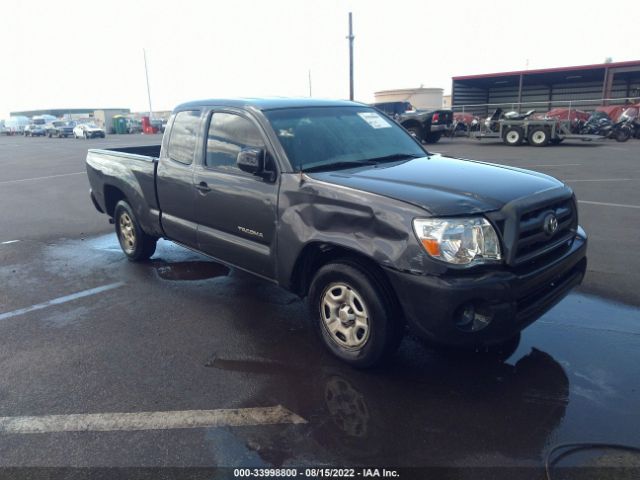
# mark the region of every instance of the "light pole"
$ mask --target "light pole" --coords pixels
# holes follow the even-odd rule
[[[354,38],[352,24],[352,12],[349,12],[349,33],[348,37],[346,37],[349,41],[349,73],[350,95],[349,97],[353,102],[354,98],[354,85],[353,62],[353,46]]]
[[[152,107],[150,91],[149,80],[147,64],[146,51],[143,47],[143,53],[145,70],[146,80],[147,89],[149,106],[149,119],[151,122],[152,116]]]

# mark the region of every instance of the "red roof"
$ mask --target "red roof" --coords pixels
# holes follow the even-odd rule
[[[468,80],[472,79],[511,76],[518,76],[521,74],[525,75],[575,71],[623,67],[640,67],[640,60],[634,60],[636,61],[615,62],[576,66],[550,68],[544,69],[524,70],[505,72],[472,75],[460,76],[454,76],[452,80]]]

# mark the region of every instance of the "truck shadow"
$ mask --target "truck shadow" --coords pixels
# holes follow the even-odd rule
[[[328,356],[308,349],[303,341],[299,347],[280,348],[280,355],[273,349],[269,358],[244,358],[236,356],[214,356],[206,363],[207,367],[248,377],[258,388],[250,402],[260,401],[283,405],[308,420],[308,434],[294,435],[286,429],[275,435],[257,431],[247,431],[243,442],[254,450],[266,465],[280,466],[290,463],[294,451],[296,457],[311,458],[314,463],[327,461],[338,465],[454,465],[465,459],[490,465],[497,459],[509,466],[509,458],[535,465],[551,435],[563,420],[569,400],[569,380],[562,366],[547,353],[534,348],[511,364],[479,358],[473,363],[467,358],[453,359],[428,350],[409,337],[395,359],[384,367],[370,371],[359,371],[343,365]],[[294,445],[290,438],[298,438]]]

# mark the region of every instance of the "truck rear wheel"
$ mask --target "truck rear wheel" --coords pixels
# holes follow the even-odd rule
[[[328,350],[342,360],[357,368],[367,368],[379,363],[393,353],[399,345],[404,333],[404,324],[393,302],[393,298],[376,274],[357,262],[346,259],[330,263],[320,268],[313,279],[309,292],[308,305],[318,332]]]
[[[440,132],[432,132],[428,134],[427,134],[425,138],[425,143],[429,144],[433,144],[438,142],[443,134]]]
[[[521,145],[524,140],[524,130],[520,127],[507,127],[503,134],[503,141],[506,145],[513,146],[517,146]]]
[[[530,130],[528,137],[529,144],[533,146],[542,147],[540,146],[545,146],[549,143],[550,139],[550,135],[548,129],[541,127],[535,127]]]
[[[132,209],[126,201],[122,200],[116,204],[114,211],[115,228],[121,248],[130,261],[141,261],[149,259],[155,252],[157,242],[157,238],[151,236],[145,233],[140,226]]]

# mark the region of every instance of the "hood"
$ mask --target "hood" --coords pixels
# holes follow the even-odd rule
[[[561,182],[549,176],[532,171],[475,161],[458,159],[435,154],[430,156],[411,160],[330,172],[311,173],[307,175],[314,179],[381,195],[403,201],[425,209],[433,215],[461,215],[479,213],[500,209],[506,204],[517,199],[552,189],[568,189]]]

